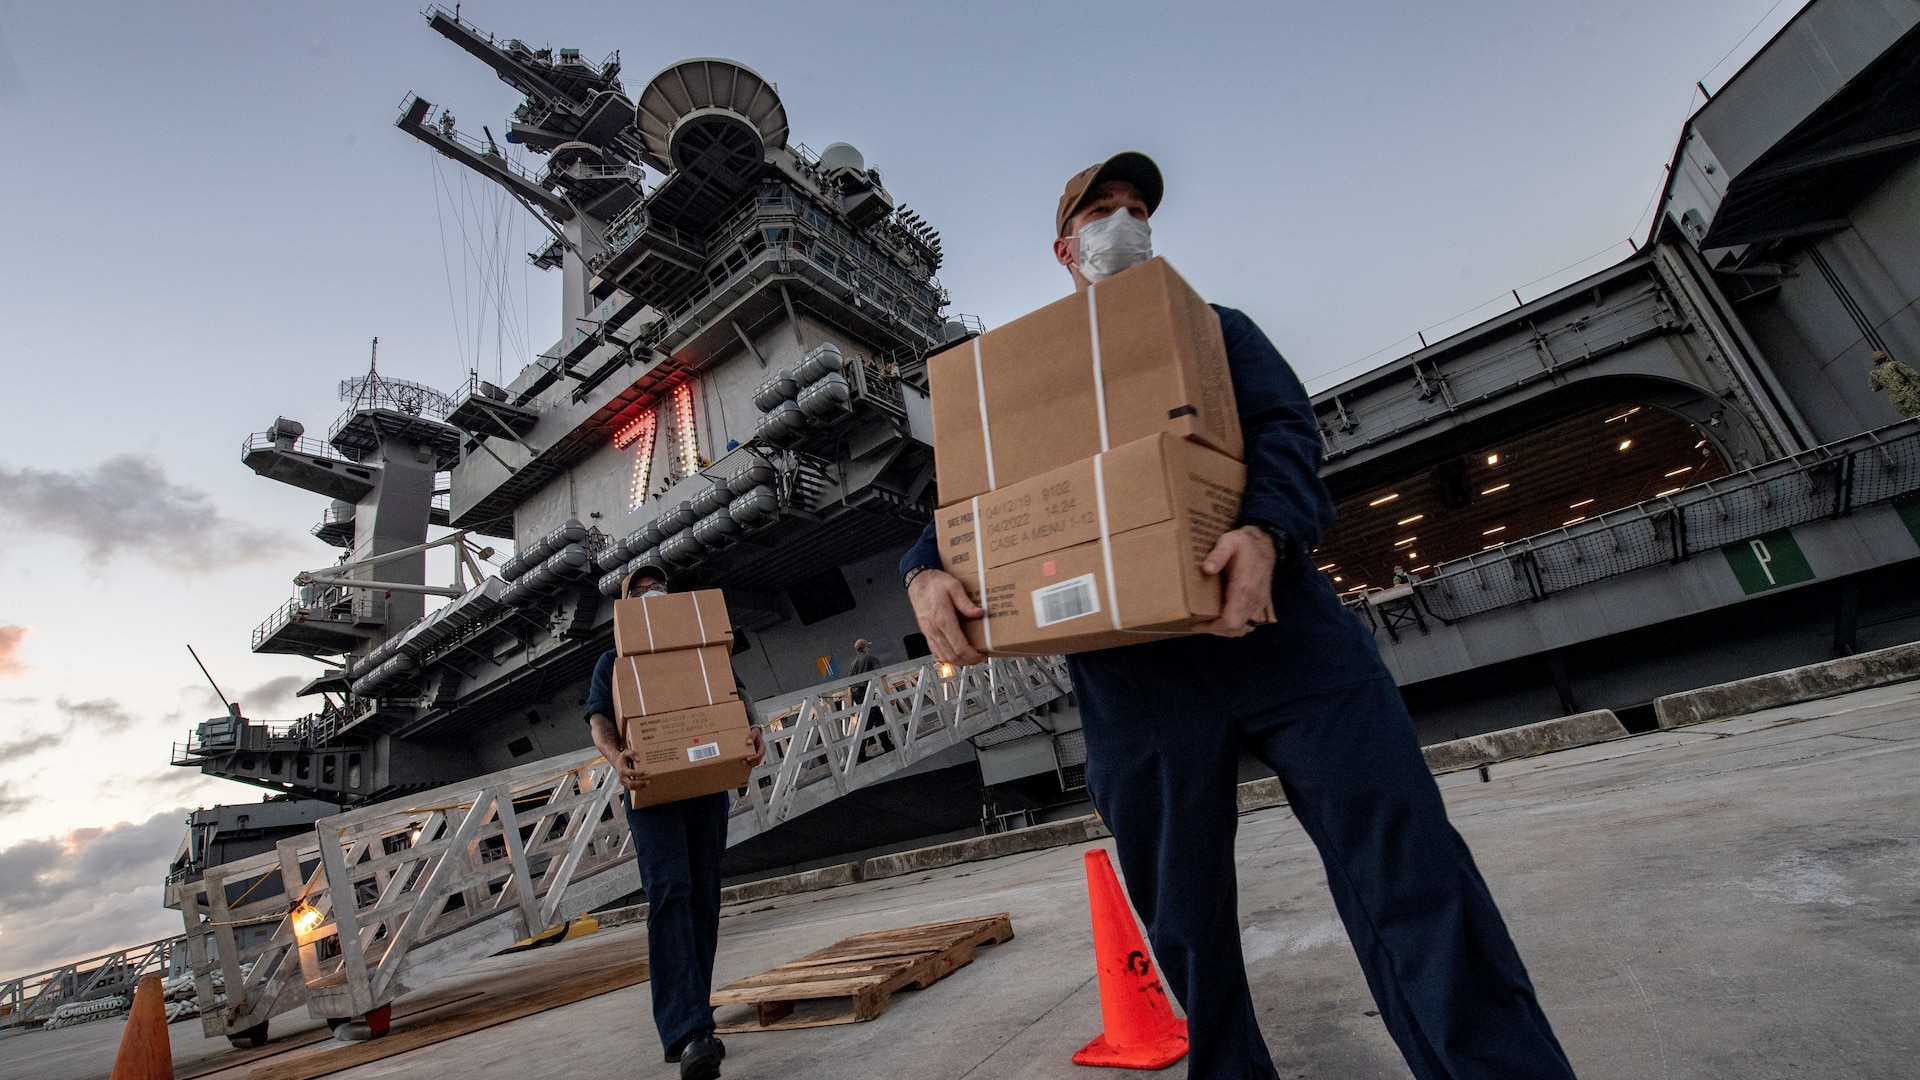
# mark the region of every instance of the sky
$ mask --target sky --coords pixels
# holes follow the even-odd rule
[[[191,806],[258,800],[261,791],[168,765],[171,745],[221,707],[186,653],[190,643],[251,719],[282,723],[308,710],[291,693],[314,669],[303,660],[250,654],[248,632],[289,596],[291,576],[336,554],[308,535],[326,500],[251,475],[239,462],[240,441],[285,414],[322,436],[339,411],[338,380],[364,371],[376,335],[381,371],[454,391],[471,371],[508,376],[559,337],[559,282],[518,257],[544,241],[527,214],[392,127],[408,92],[454,109],[463,130],[502,129],[518,97],[401,3],[91,3],[78,0],[0,0],[0,361],[7,407],[0,423],[0,978],[180,931],[179,915],[160,906],[160,882]],[[739,59],[778,84],[797,142],[855,144],[894,194],[942,232],[952,309],[997,325],[1057,297],[1070,286],[1049,252],[1054,204],[1068,175],[1123,148],[1148,152],[1164,169],[1168,196],[1153,221],[1156,246],[1205,297],[1252,314],[1314,390],[1337,383],[1432,340],[1620,259],[1643,236],[1683,120],[1792,16],[1801,0],[1464,0],[1458,3],[658,3],[478,1],[463,5],[465,19],[502,36],[622,57],[630,95],[667,64],[692,55]]]

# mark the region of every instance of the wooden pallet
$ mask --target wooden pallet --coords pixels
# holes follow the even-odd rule
[[[923,989],[973,961],[978,945],[1008,941],[1014,936],[1008,913],[861,934],[714,991],[718,1032],[781,1030],[863,1022],[877,1018],[889,1005],[893,992],[905,989]]]

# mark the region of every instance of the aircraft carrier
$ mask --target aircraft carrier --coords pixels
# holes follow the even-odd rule
[[[685,581],[724,589],[740,630],[733,663],[771,721],[768,759],[732,808],[728,872],[737,880],[820,866],[763,886],[887,896],[889,919],[908,892],[862,890],[863,867],[943,867],[946,847],[1031,851],[1042,834],[1086,838],[1092,817],[906,854],[860,855],[1074,814],[1085,760],[1070,685],[1057,658],[1002,660],[956,671],[925,658],[893,564],[938,500],[921,363],[927,351],[980,329],[947,312],[937,233],[903,207],[853,147],[795,143],[774,84],[739,63],[702,58],[670,64],[630,98],[618,62],[497,38],[436,7],[427,24],[525,95],[502,135],[545,163],[537,170],[420,97],[403,106],[400,129],[507,191],[553,239],[529,257],[564,280],[564,336],[501,386],[475,377],[450,393],[367,371],[340,384],[345,408],[322,438],[286,417],[244,440],[246,466],[328,500],[313,534],[340,554],[295,576],[295,594],[253,631],[256,651],[313,658],[309,716],[269,723],[231,707],[176,747],[173,763],[266,788],[267,801],[197,811],[167,886],[187,934],[0,983],[0,1031],[19,1030],[115,993],[145,971],[180,972],[208,1037],[258,1047],[272,1019],[301,1008],[335,1026],[381,1018],[399,997],[632,894],[639,884],[613,778],[579,722],[586,671],[609,640],[609,593],[634,558],[664,558]],[[1912,641],[1920,637],[1920,425],[1897,386],[1920,360],[1920,0],[1813,0],[1681,129],[1650,228],[1628,258],[1314,396],[1340,519],[1315,560],[1375,636],[1428,744],[1601,708],[1635,731],[1655,726],[1655,698],[1741,695],[1713,684],[1779,670],[1801,699],[1915,676]],[[1511,823],[1513,851],[1642,838],[1664,815],[1676,823],[1664,847],[1587,863],[1697,867],[1700,828],[1765,831],[1767,841],[1713,849],[1775,857],[1780,836],[1837,835],[1832,855],[1891,867],[1861,824],[1790,755],[1771,779],[1734,743],[1719,782],[1689,761],[1593,787],[1634,803],[1575,819],[1543,758],[1457,772],[1449,792],[1538,773],[1560,830],[1531,808]],[[1822,715],[1871,744],[1852,759],[1810,734],[1804,761],[1832,763],[1898,791],[1897,736],[1863,734],[1913,697],[1896,686],[1885,699],[1771,713],[1569,752],[1574,763],[1657,761],[1661,747],[1690,758],[1742,735],[1792,741]],[[1754,884],[1759,868],[1684,887],[1692,901]],[[880,670],[843,672],[856,636],[880,643]],[[1696,963],[1662,1000],[1722,1001],[1698,990]],[[1705,907],[1701,933],[1756,923]],[[1619,890],[1564,886],[1538,909]],[[1788,964],[1782,988],[1832,985]],[[1541,880],[1529,854],[1510,886]],[[943,902],[970,869],[939,878]]]
[[[525,96],[501,136],[545,160],[533,171],[423,97],[405,103],[399,129],[507,191],[552,237],[530,260],[562,278],[564,336],[501,386],[477,378],[449,393],[368,371],[341,383],[344,410],[322,437],[287,417],[246,438],[241,459],[256,473],[330,499],[313,531],[339,558],[298,576],[295,593],[252,632],[254,650],[314,658],[313,713],[286,724],[229,715],[199,725],[173,762],[275,791],[295,832],[306,826],[301,800],[360,807],[584,749],[584,679],[610,638],[610,595],[635,558],[663,558],[687,582],[724,589],[740,631],[734,666],[774,717],[848,704],[850,642],[869,637],[899,680],[965,678],[928,663],[893,567],[937,502],[922,358],[980,326],[948,312],[938,235],[842,142],[816,153],[791,137],[786,109],[769,78],[726,59],[671,63],[629,97],[619,61],[497,38],[437,7],[427,25]],[[1644,730],[1657,695],[1920,637],[1920,429],[1868,382],[1877,357],[1920,363],[1920,8],[1823,0],[1804,10],[1684,126],[1652,226],[1628,259],[1338,385],[1315,396],[1339,520],[1315,561],[1371,627],[1429,743],[1601,707]],[[1029,823],[1080,798],[1083,751],[1069,687],[1055,664],[991,727],[920,758],[870,737],[833,765],[829,796],[736,831],[732,872],[764,872],[930,835]],[[452,580],[427,580],[433,551],[451,554]],[[184,855],[177,878],[205,869]]]

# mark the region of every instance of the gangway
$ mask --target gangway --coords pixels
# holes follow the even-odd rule
[[[129,995],[140,979],[149,974],[169,975],[175,955],[183,939],[177,936],[116,951],[21,976],[0,983],[0,1032],[38,1025],[50,1020],[61,1006],[119,995]]]
[[[403,994],[640,888],[639,878],[611,764],[588,749],[322,819],[313,832],[282,840],[275,851],[211,868],[180,891],[187,944],[204,1030],[245,1046],[264,1042],[268,1020],[302,1005],[336,1026],[384,1007]],[[880,782],[957,743],[1044,708],[1072,690],[1062,658],[1000,658],[962,669],[923,658],[758,703],[767,724],[767,756],[731,809],[728,843],[737,844],[855,790]]]

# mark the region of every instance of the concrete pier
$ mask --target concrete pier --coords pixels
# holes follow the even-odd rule
[[[1454,820],[1475,850],[1577,1072],[1588,1080],[1700,1077],[1911,1077],[1920,1022],[1920,734],[1920,685],[1908,683],[1467,769],[1440,777]],[[1099,1076],[1067,1059],[1100,1029],[1081,857],[1098,839],[733,904],[725,911],[717,980],[730,981],[863,931],[1009,910],[1017,936],[928,990],[901,994],[877,1021],[853,1026],[729,1036],[725,1076],[1005,1080]],[[1331,903],[1312,847],[1284,806],[1250,811],[1239,820],[1241,936],[1263,1025],[1282,1076],[1385,1078],[1408,1075],[1380,1024]],[[645,983],[333,1075],[345,1080],[404,1075],[674,1077],[653,1038]],[[105,1077],[123,1023],[105,1021],[0,1040],[0,1075],[46,1080]],[[170,1029],[180,1070],[225,1050],[188,1021]],[[633,923],[538,952],[541,962],[645,932]],[[529,954],[491,958],[467,978],[510,979]],[[276,1040],[317,1024],[299,1013],[274,1021]],[[328,1051],[325,1041],[265,1061]],[[225,1080],[246,1077],[243,1067],[212,1075]]]

